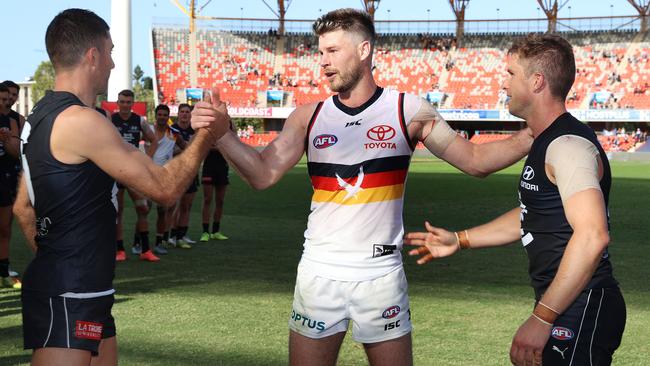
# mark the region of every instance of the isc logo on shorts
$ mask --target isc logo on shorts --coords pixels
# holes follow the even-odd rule
[[[310,318],[298,313],[294,310],[292,310],[292,312],[291,319],[295,322],[303,326],[303,327],[306,326],[312,329],[316,329],[320,331],[326,330],[325,329],[325,322],[323,321],[319,321],[310,319]]]
[[[574,337],[574,333],[571,329],[563,327],[553,327],[551,335],[554,338],[561,341],[567,341],[573,338]]]

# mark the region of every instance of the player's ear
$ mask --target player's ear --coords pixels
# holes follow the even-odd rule
[[[369,41],[365,40],[358,44],[358,52],[361,60],[363,61],[370,57],[371,55],[372,47]]]

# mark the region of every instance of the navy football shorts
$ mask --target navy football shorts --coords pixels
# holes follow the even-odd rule
[[[114,295],[109,295],[86,299],[72,298],[59,296],[49,297],[22,292],[22,306],[24,349],[34,349],[49,347],[78,349],[90,351],[94,357],[98,354],[99,343],[103,339],[112,337],[116,335],[115,323],[111,311],[114,301]]]
[[[622,294],[618,288],[607,288],[603,289],[591,289],[583,291],[574,302],[554,323],[551,335],[543,351],[543,364],[556,366],[571,365],[610,365],[612,361],[612,355],[620,345],[626,322],[626,307]]]

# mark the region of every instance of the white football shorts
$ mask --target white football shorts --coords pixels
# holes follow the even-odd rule
[[[316,339],[347,331],[350,319],[352,322],[352,334],[355,341],[362,343],[375,343],[398,338],[411,332],[412,328],[409,301],[407,291],[408,287],[403,266],[379,278],[365,281],[337,281],[311,274],[306,266],[301,264],[298,268],[292,312],[289,321],[289,329],[309,338]]]

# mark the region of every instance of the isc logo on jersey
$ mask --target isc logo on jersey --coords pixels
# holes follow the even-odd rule
[[[396,144],[393,142],[388,142],[396,136],[396,132],[394,128],[388,125],[378,125],[371,128],[367,131],[367,137],[374,142],[364,143],[365,149],[396,149]]]
[[[338,138],[334,135],[330,134],[323,134],[315,137],[313,141],[313,144],[316,149],[324,149],[330,147],[334,145],[338,142]]]
[[[551,336],[556,339],[562,341],[566,341],[570,340],[574,337],[574,333],[571,329],[563,327],[555,326],[552,330]]]

